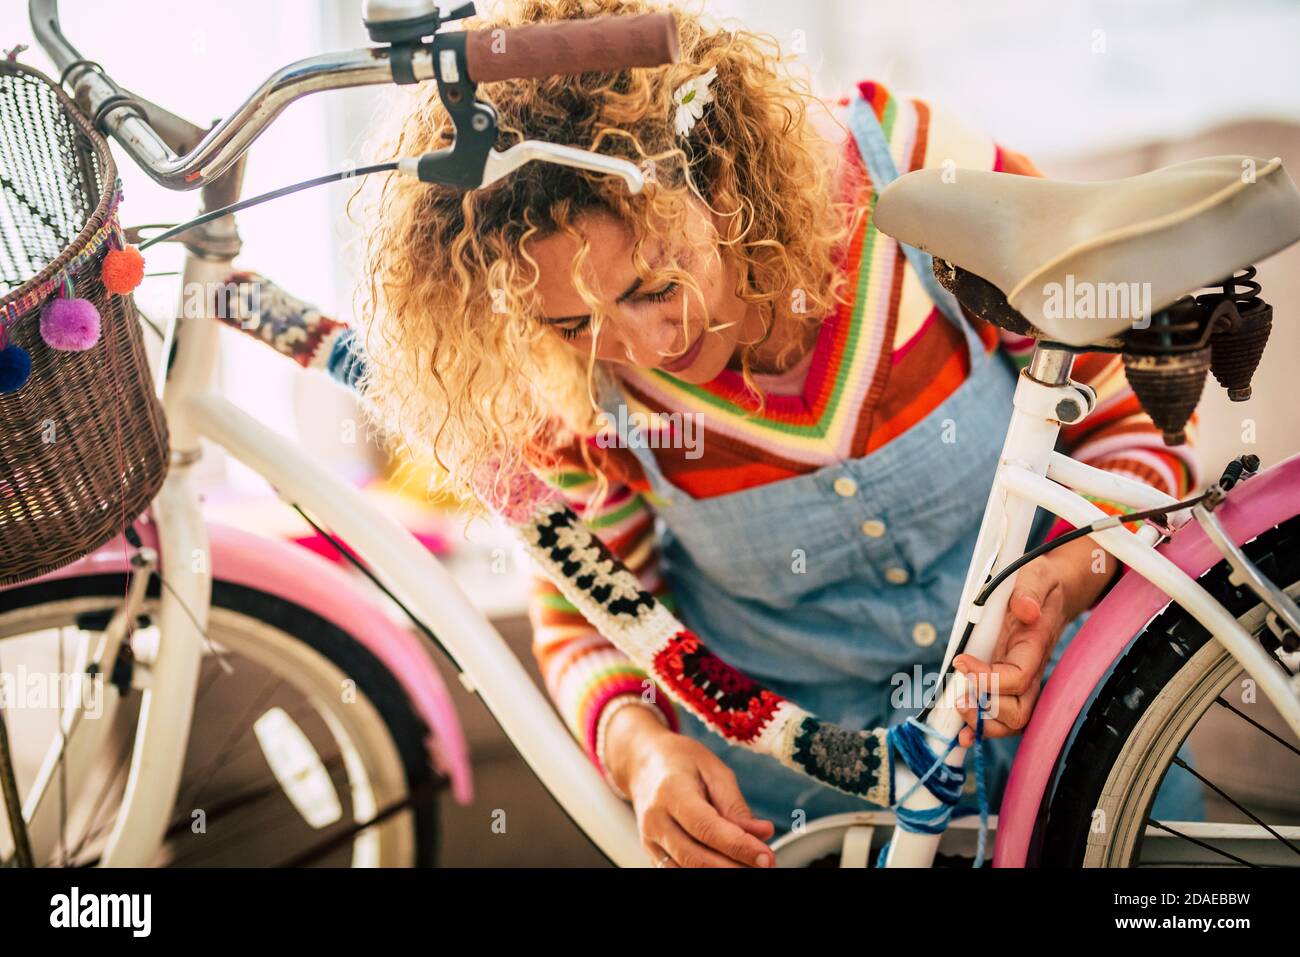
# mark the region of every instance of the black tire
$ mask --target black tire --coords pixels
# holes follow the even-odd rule
[[[404,770],[415,837],[414,867],[436,867],[439,844],[437,794],[447,783],[430,764],[426,743],[430,729],[414,708],[397,678],[355,638],[307,609],[267,593],[219,580],[212,584],[212,605],[261,621],[294,638],[329,661],[356,683],[357,690],[369,700],[383,721]],[[0,591],[0,613],[78,597],[103,597],[106,602],[120,601],[127,583],[121,574],[77,577]],[[148,585],[147,596],[156,599],[161,589],[156,574]]]
[[[1160,691],[1177,681],[1184,687],[1195,671],[1206,674],[1213,649],[1197,656],[1210,639],[1209,632],[1179,606],[1170,603],[1133,639],[1083,717],[1072,742],[1058,761],[1049,798],[1040,809],[1028,861],[1041,867],[1084,867],[1094,810],[1101,805],[1104,787],[1144,716],[1156,706]],[[1284,590],[1300,582],[1300,516],[1296,516],[1256,537],[1242,548],[1263,574]],[[1230,570],[1225,560],[1205,572],[1198,581],[1237,618],[1261,606],[1258,597],[1248,589],[1228,582]],[[1126,867],[1141,855],[1141,829],[1137,841]],[[1148,817],[1155,795],[1141,808],[1142,822]],[[1158,770],[1161,777],[1170,764],[1166,760]],[[1186,739],[1184,732],[1174,750]]]

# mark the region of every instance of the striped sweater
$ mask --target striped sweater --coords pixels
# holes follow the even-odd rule
[[[628,414],[699,414],[707,442],[658,441],[653,453],[666,479],[695,498],[706,498],[804,474],[834,462],[870,454],[923,419],[964,381],[970,364],[962,335],[937,310],[894,241],[875,229],[865,216],[844,260],[854,300],[824,320],[813,348],[788,374],[756,377],[767,395],[763,409],[735,371],[728,369],[707,385],[689,385],[660,370],[618,369]],[[547,578],[535,578],[529,611],[534,631],[533,651],[557,709],[597,766],[602,766],[603,727],[612,712],[634,698],[657,710],[668,726],[677,729],[677,716],[667,694],[653,693],[648,675],[591,627]],[[1098,407],[1084,422],[1062,429],[1065,450],[1082,462],[1140,479],[1173,495],[1182,495],[1200,479],[1190,446],[1168,448],[1128,387],[1119,356],[1096,353],[1079,356],[1072,376],[1097,391]],[[602,447],[589,438],[588,453],[610,483],[610,494],[598,508],[587,507],[596,483],[578,446],[552,451],[542,476],[660,601],[676,610],[661,573],[654,524],[654,496],[638,461],[628,448]],[[918,99],[892,96],[881,84],[864,82],[855,91],[870,102],[885,132],[900,173],[943,164],[1041,176],[1029,159],[975,132],[931,104]],[[845,141],[839,187],[847,200],[869,205],[876,199],[855,142]],[[967,316],[988,351],[1002,350],[1018,368],[1027,364],[1034,342]],[[1118,505],[1093,499],[1104,511],[1122,511]],[[1059,521],[1051,536],[1070,527]],[[842,111],[850,102],[846,97],[834,105]],[[1187,435],[1194,442],[1194,419]]]

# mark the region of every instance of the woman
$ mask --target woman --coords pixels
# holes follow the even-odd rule
[[[536,655],[555,705],[611,785],[634,804],[646,851],[659,866],[771,866],[767,840],[807,818],[893,802],[885,729],[916,713],[939,665],[1007,421],[1015,376],[1033,344],[966,316],[935,284],[926,260],[875,230],[869,218],[877,191],[898,173],[933,165],[1038,175],[1032,164],[928,104],[867,81],[833,105],[817,101],[789,76],[775,44],[743,31],[725,32],[678,8],[682,59],[669,67],[494,84],[479,91],[499,112],[503,147],[530,137],[601,150],[642,163],[651,183],[634,197],[618,179],[535,162],[487,189],[465,193],[392,179],[378,199],[369,244],[365,388],[381,418],[418,455],[443,462],[448,487],[517,523],[545,572],[532,597]],[[1116,570],[1113,560],[1082,538],[1023,568],[993,663],[958,656],[957,669],[1000,679],[985,728],[994,806],[1043,680]],[[1088,355],[1074,369],[1100,395],[1097,412],[1062,436],[1075,457],[1184,495],[1197,476],[1187,448],[1166,448],[1128,389],[1116,356]],[[405,116],[387,155],[413,155],[449,144],[453,127],[431,84]],[[492,25],[647,11],[649,3],[522,0]],[[1156,812],[1195,817],[1194,796],[1170,779]],[[776,715],[799,715],[773,744]],[[619,578],[603,547],[636,576]],[[650,620],[668,629],[646,640]]]

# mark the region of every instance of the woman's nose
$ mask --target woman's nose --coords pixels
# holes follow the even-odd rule
[[[657,315],[633,318],[625,327],[623,338],[623,347],[629,362],[641,368],[653,368],[670,359],[680,338],[680,316],[674,317]]]

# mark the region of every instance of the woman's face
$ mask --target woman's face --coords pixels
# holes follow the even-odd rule
[[[588,287],[600,300],[608,315],[596,340],[595,354],[599,360],[649,369],[657,367],[688,383],[701,384],[717,378],[743,343],[757,341],[763,332],[759,312],[735,295],[737,279],[733,257],[714,255],[718,247],[713,217],[692,197],[687,222],[680,243],[668,247],[650,238],[641,253],[652,268],[669,266],[671,258],[698,283],[704,297],[700,299],[686,286],[666,279],[640,283],[632,259],[634,239],[629,230],[608,214],[586,214],[574,223],[591,245],[582,275]],[[538,292],[542,301],[542,321],[572,349],[585,357],[591,355],[593,330],[589,311],[570,278],[579,243],[565,234],[556,234],[530,242],[528,248],[540,269]],[[687,320],[683,332],[683,309]]]

